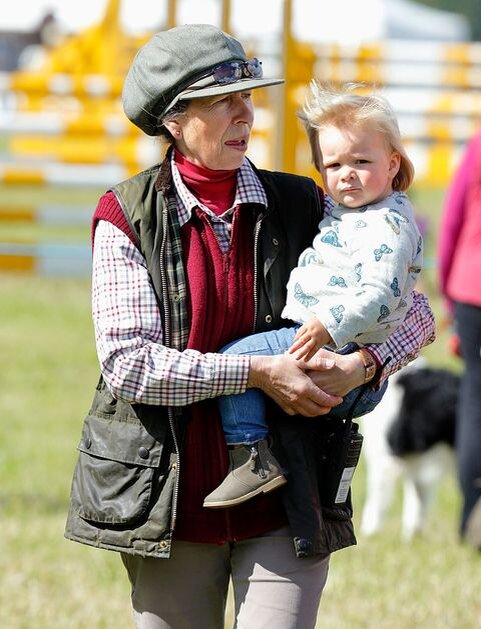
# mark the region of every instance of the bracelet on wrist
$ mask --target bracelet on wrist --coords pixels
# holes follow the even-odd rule
[[[364,380],[364,384],[368,383],[375,377],[377,369],[377,364],[375,360],[368,350],[361,348],[359,351],[364,367],[365,371]]]

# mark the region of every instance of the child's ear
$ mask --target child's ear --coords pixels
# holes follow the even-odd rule
[[[401,162],[401,155],[397,151],[393,151],[391,155],[390,160],[389,170],[390,174],[393,179],[398,173],[400,168]]]

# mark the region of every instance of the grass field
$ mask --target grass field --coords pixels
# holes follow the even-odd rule
[[[72,280],[0,274],[0,343],[3,368],[0,377],[0,512],[1,548],[0,627],[7,629],[130,629],[129,586],[116,553],[94,550],[62,539],[70,484],[82,422],[98,376],[90,317],[90,278]],[[318,629],[481,629],[481,569],[479,556],[458,543],[456,531],[459,500],[455,479],[448,479],[442,484],[429,521],[429,536],[406,545],[400,538],[400,491],[384,532],[374,539],[360,540],[358,546],[333,555],[331,573],[319,616]],[[424,353],[432,364],[456,367],[446,349],[447,332],[441,329],[437,341]],[[418,203],[431,207],[431,234],[435,234],[439,196],[419,193]],[[435,286],[434,271],[428,269],[423,282],[440,319],[441,309]],[[357,520],[362,505],[364,473],[362,465],[353,481]],[[87,230],[74,237],[88,241]],[[33,233],[34,237],[50,237],[46,234]]]

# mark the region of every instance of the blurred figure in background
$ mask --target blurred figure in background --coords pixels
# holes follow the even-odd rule
[[[481,522],[476,513],[481,510],[481,343],[481,129],[471,140],[468,145],[446,195],[438,243],[439,273],[440,287],[445,300],[448,316],[454,322],[455,336],[450,347],[462,357],[465,369],[462,379],[461,392],[457,414],[456,444],[459,480],[464,502],[462,509],[460,528],[461,537],[481,550]]]

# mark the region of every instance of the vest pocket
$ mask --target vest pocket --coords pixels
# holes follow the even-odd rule
[[[162,445],[155,437],[148,432],[142,423],[135,421],[120,421],[116,419],[88,416],[85,421],[79,447],[79,456],[74,474],[72,486],[72,505],[82,519],[94,522],[122,526],[137,521],[147,512],[152,499],[153,487],[159,480]]]

